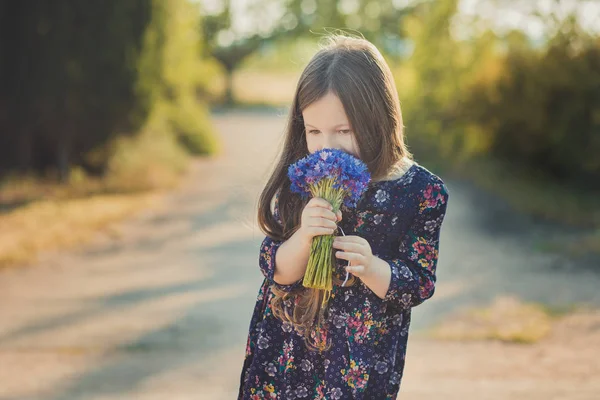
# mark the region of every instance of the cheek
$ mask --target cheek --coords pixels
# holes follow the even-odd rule
[[[354,136],[351,136],[348,140],[346,144],[346,148],[348,152],[352,153],[356,157],[360,158],[360,153],[359,148]]]
[[[307,135],[306,138],[307,150],[308,148],[309,153],[311,153],[315,152],[318,148],[318,140],[315,140],[315,137],[311,135],[312,136]]]

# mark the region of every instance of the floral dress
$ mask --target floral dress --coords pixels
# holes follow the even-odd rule
[[[380,298],[357,278],[357,283],[348,287],[334,286],[329,303],[327,334],[332,346],[321,353],[307,349],[302,338],[292,325],[274,317],[269,305],[272,297],[271,284],[287,291],[300,286],[302,279],[290,285],[280,285],[273,281],[275,254],[282,242],[266,237],[260,246],[259,265],[265,278],[259,291],[250,326],[240,384],[238,399],[369,399],[396,399],[403,373],[411,313],[411,308],[418,305],[433,295],[436,278],[440,231],[447,207],[448,191],[442,180],[424,167],[415,163],[399,179],[372,182],[354,209],[342,207],[343,219],[339,224],[346,235],[357,235],[367,240],[371,246],[373,254],[389,263],[392,273],[389,289],[384,298]],[[347,261],[339,259],[333,273],[344,280]],[[279,221],[277,203],[273,213]]]

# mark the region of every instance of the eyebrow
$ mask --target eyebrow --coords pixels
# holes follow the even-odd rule
[[[350,124],[348,123],[342,123],[335,125],[334,128],[338,128],[342,126],[350,126]],[[314,126],[307,123],[304,125],[309,126],[313,128],[318,128]]]

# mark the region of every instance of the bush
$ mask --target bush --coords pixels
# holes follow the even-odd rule
[[[177,181],[177,177],[185,170],[189,156],[187,152],[180,146],[175,137],[170,131],[169,125],[163,116],[159,113],[151,117],[147,125],[134,137],[122,136],[115,139],[109,146],[110,155],[106,177],[107,184],[111,191],[135,191],[167,187],[173,186]]]
[[[500,60],[500,71],[491,79],[474,85],[467,97],[462,113],[468,121],[489,135],[489,152],[495,156],[543,173],[559,181],[576,181],[600,190],[600,111],[600,39],[594,39],[576,32],[560,33],[543,52],[527,49],[513,50]]]
[[[189,102],[177,107],[173,107],[169,113],[169,122],[174,134],[178,141],[190,154],[197,155],[207,155],[217,153],[221,147],[210,121],[210,116],[206,107],[197,105]]]

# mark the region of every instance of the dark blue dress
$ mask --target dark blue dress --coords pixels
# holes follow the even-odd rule
[[[343,219],[339,224],[346,235],[357,235],[367,240],[371,246],[373,254],[389,263],[392,271],[391,284],[384,299],[380,298],[359,280],[351,287],[334,286],[329,304],[328,337],[332,342],[331,348],[321,353],[307,350],[302,338],[289,323],[283,323],[273,316],[269,303],[273,295],[269,285],[276,285],[286,291],[301,285],[301,280],[291,285],[279,285],[273,281],[275,254],[281,242],[265,237],[260,249],[259,264],[265,279],[260,289],[251,322],[242,372],[238,399],[369,399],[396,399],[404,370],[406,348],[412,308],[433,296],[436,277],[440,231],[447,207],[448,189],[440,178],[419,164],[413,164],[405,174],[395,180],[372,182],[355,209],[342,208]],[[334,273],[343,280],[347,261],[339,259]],[[275,204],[275,217],[278,218],[277,209]]]

